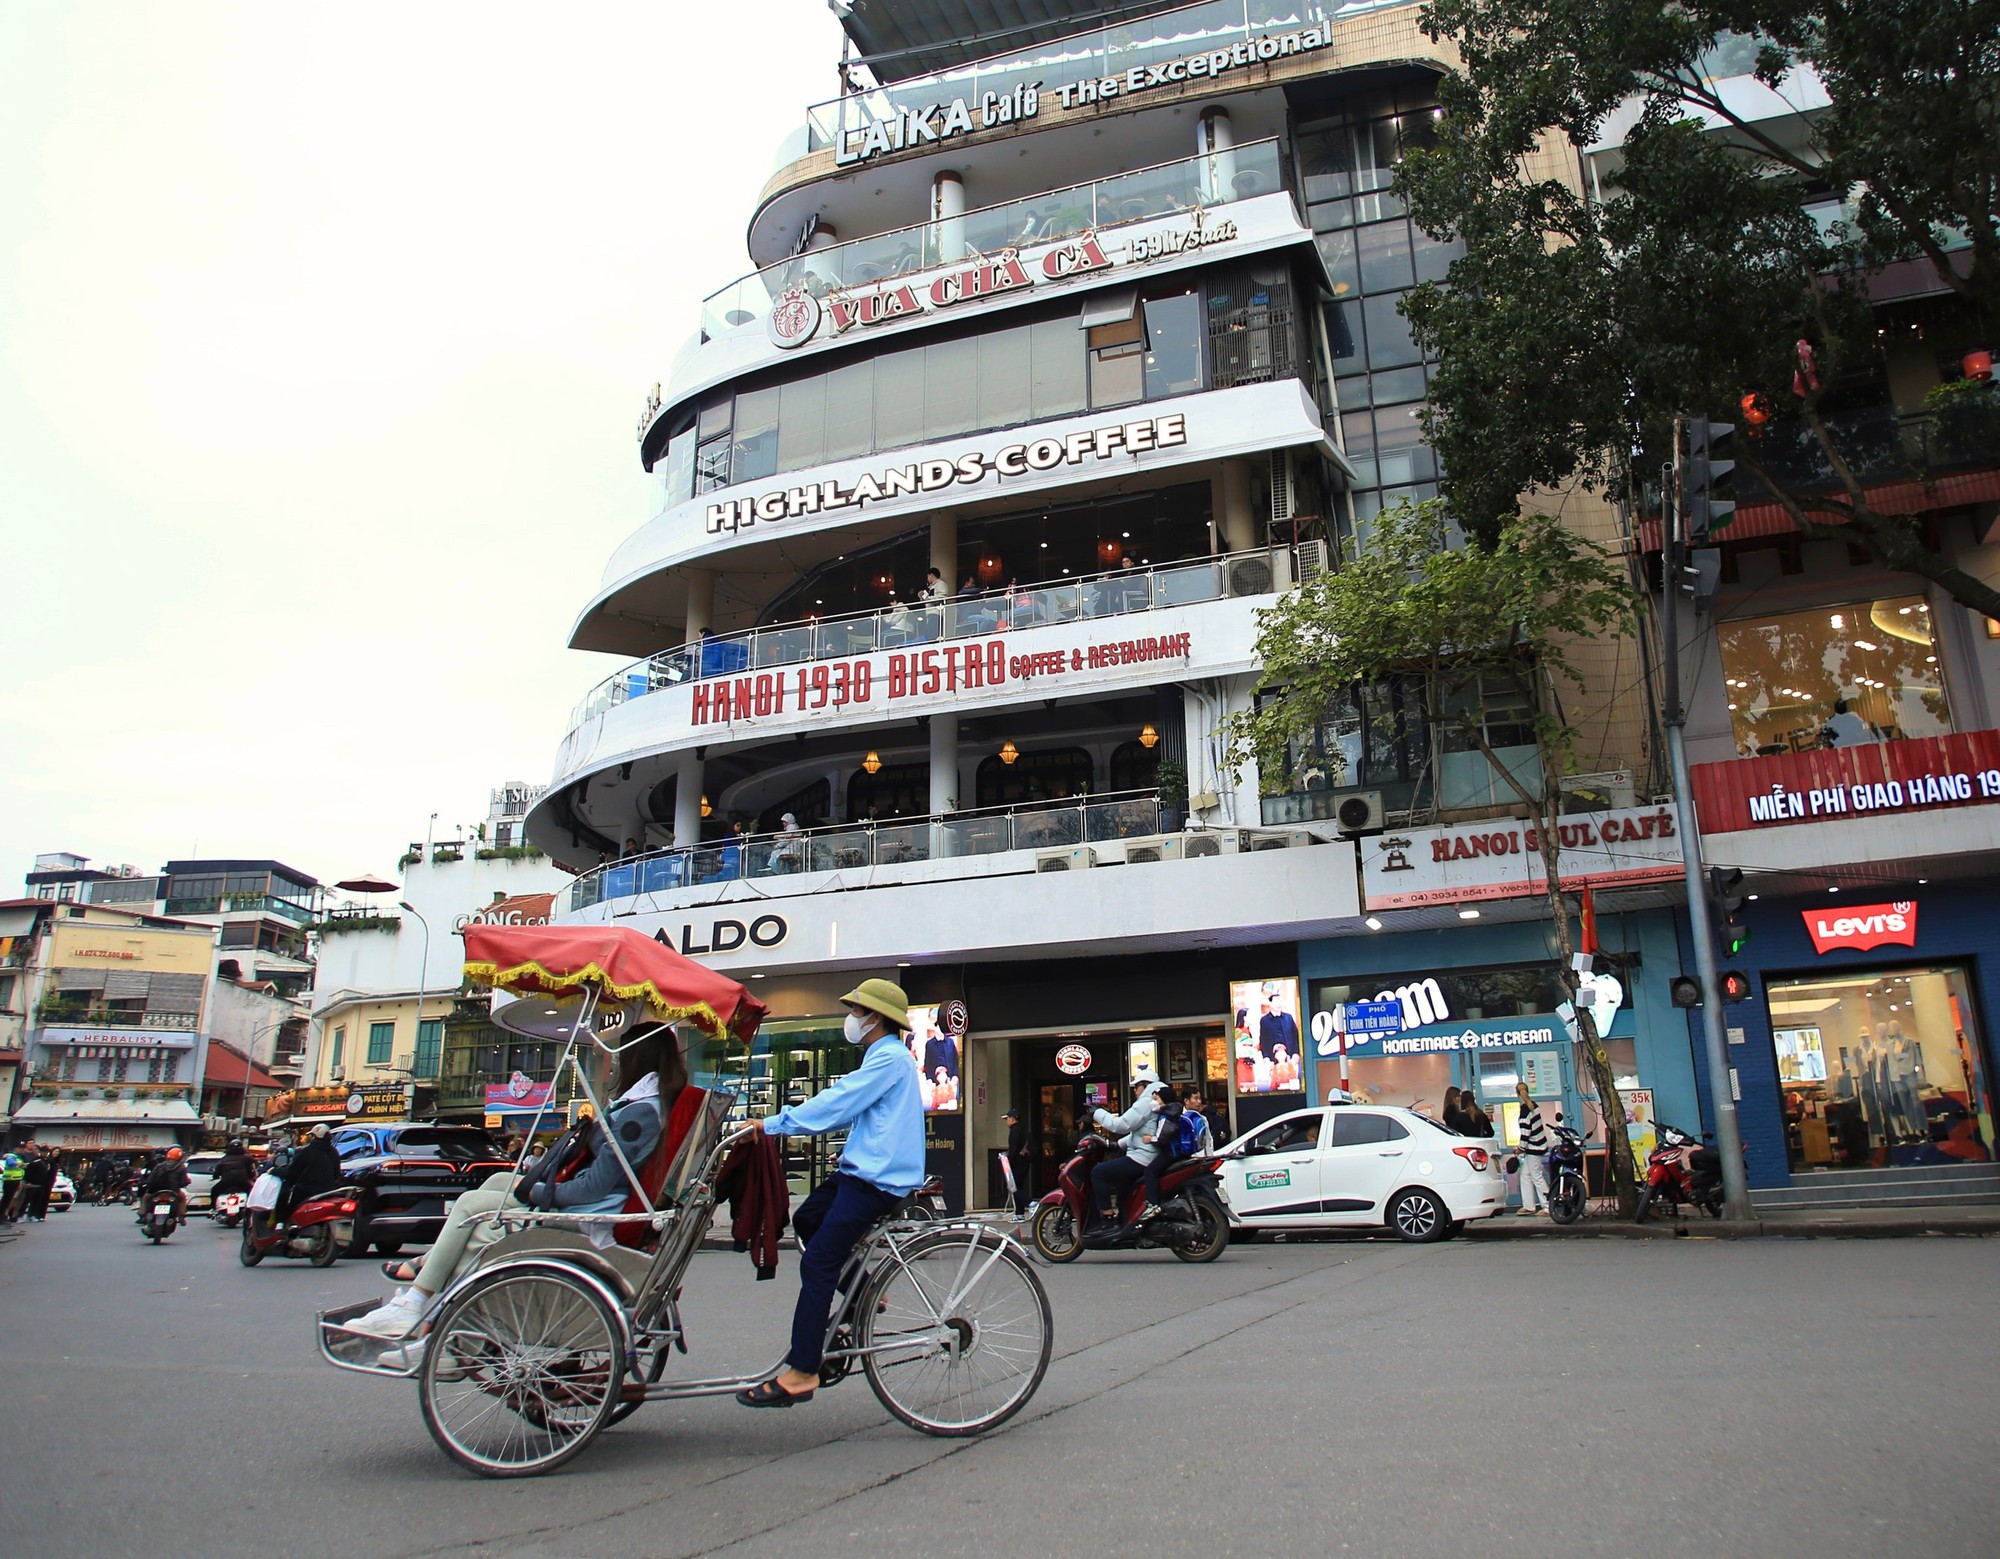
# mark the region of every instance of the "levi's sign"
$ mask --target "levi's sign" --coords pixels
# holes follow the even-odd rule
[[[707,505],[707,533],[739,530],[758,522],[771,522],[866,505],[887,499],[925,495],[984,483],[990,478],[1018,477],[1107,460],[1119,453],[1135,454],[1187,444],[1186,414],[1174,413],[1127,423],[1110,423],[1074,431],[1062,437],[1044,437],[986,450],[973,450],[954,459],[929,459],[865,474],[851,481],[834,479]]]
[[[1807,910],[1801,914],[1818,954],[1842,948],[1864,951],[1886,945],[1916,946],[1917,902],[1899,901],[1890,903],[1847,907],[1840,910]]]

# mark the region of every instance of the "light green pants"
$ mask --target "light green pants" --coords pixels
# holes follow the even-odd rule
[[[430,1296],[442,1292],[478,1252],[501,1237],[503,1231],[497,1219],[476,1216],[493,1213],[516,1203],[509,1192],[512,1171],[501,1171],[491,1176],[478,1187],[462,1194],[452,1205],[442,1230],[419,1267],[415,1284]]]

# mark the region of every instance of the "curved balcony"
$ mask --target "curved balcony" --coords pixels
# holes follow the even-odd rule
[[[577,705],[565,735],[566,740],[589,721],[637,698],[696,682],[1023,629],[1112,618],[1237,597],[1268,594],[1288,588],[1297,575],[1290,548],[1257,549],[1167,565],[1077,577],[1024,589],[934,605],[896,605],[880,610],[773,625],[664,652],[632,662],[601,682]]]
[[[920,863],[966,861],[966,868],[927,872],[931,878],[978,875],[983,869],[980,858],[1021,850],[1058,850],[1153,836],[1161,833],[1161,803],[1156,791],[1138,791],[981,809],[928,818],[826,825],[797,833],[758,835],[630,857],[581,874],[571,885],[567,903],[573,913],[608,900],[735,882],[914,866]],[[798,891],[808,891],[817,884],[801,883]]]
[[[711,338],[766,319],[777,296],[796,288],[818,296],[880,286],[937,268],[1015,250],[1022,251],[1149,220],[1230,204],[1287,189],[1280,143],[1271,139],[1251,142],[1218,153],[1175,160],[813,250],[755,271],[709,296],[702,304],[702,334]]]

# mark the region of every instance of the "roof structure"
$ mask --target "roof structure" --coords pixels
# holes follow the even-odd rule
[[[248,1088],[282,1090],[285,1086],[262,1067],[227,1043],[212,1038],[208,1041],[204,1085],[223,1088]]]
[[[1185,6],[1190,0],[848,0],[851,9],[834,6],[843,28],[876,78],[887,84],[1028,47],[1109,22],[1144,16]]]

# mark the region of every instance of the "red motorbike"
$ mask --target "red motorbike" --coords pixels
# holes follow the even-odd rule
[[[254,1267],[268,1256],[308,1259],[314,1267],[331,1267],[352,1242],[357,1201],[354,1187],[341,1187],[301,1202],[282,1226],[271,1212],[251,1211],[243,1223],[238,1257],[243,1266]]]
[[[1203,1263],[1215,1260],[1229,1243],[1229,1226],[1215,1171],[1221,1160],[1212,1154],[1184,1159],[1167,1168],[1160,1179],[1162,1213],[1144,1222],[1136,1222],[1146,1200],[1143,1182],[1135,1181],[1127,1191],[1121,1211],[1123,1224],[1101,1221],[1086,1234],[1082,1225],[1090,1204],[1090,1173],[1111,1151],[1104,1137],[1090,1133],[1080,1140],[1076,1154],[1059,1170],[1057,1187],[1039,1200],[1029,1232],[1036,1252],[1052,1263],[1072,1262],[1086,1250],[1167,1249],[1184,1262]]]
[[[1662,1122],[1657,1124],[1657,1145],[1648,1156],[1646,1185],[1633,1221],[1643,1224],[1657,1203],[1665,1202],[1677,1212],[1684,1202],[1720,1219],[1724,1200],[1719,1154],[1694,1137]]]

